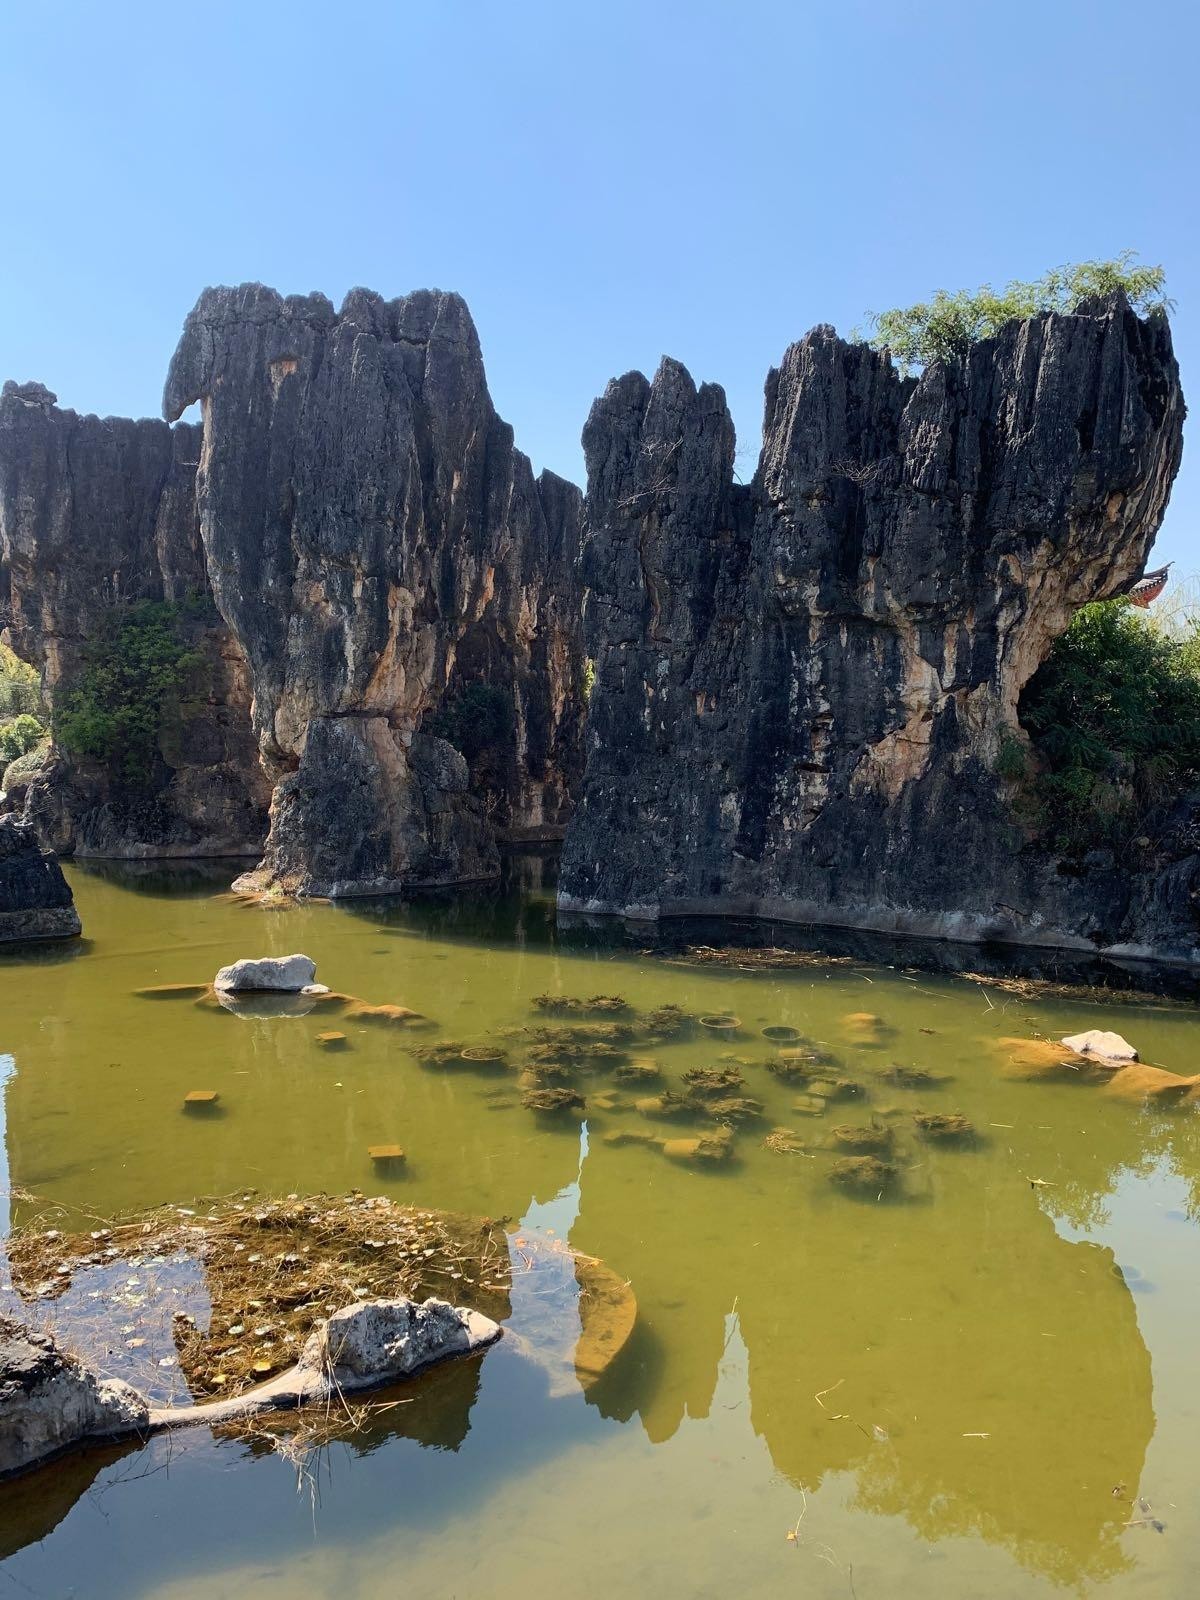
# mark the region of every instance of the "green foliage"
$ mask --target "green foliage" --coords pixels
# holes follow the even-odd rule
[[[23,712],[13,720],[0,724],[0,761],[11,762],[24,755],[38,744],[45,736],[45,729],[35,716]]]
[[[56,740],[71,754],[98,760],[116,777],[136,788],[150,782],[163,734],[178,724],[187,708],[187,692],[203,662],[201,654],[189,646],[180,627],[185,608],[165,602],[142,602],[110,613],[85,651],[83,670],[55,707]]]
[[[16,779],[32,774],[42,767],[50,751],[50,738],[45,738],[26,753],[9,762],[0,773],[0,790],[9,790]]]
[[[424,730],[449,742],[470,762],[487,750],[499,749],[511,741],[513,734],[513,715],[510,697],[504,691],[489,685],[474,684],[469,686],[454,700],[446,702],[424,723]]]
[[[1019,781],[1025,778],[1027,771],[1027,752],[1024,743],[1010,730],[1006,729],[1002,737],[995,765],[996,775],[1006,781]]]
[[[1086,262],[1053,269],[1034,282],[1011,281],[1001,292],[983,284],[976,292],[938,290],[929,302],[872,315],[869,342],[875,349],[888,349],[903,369],[964,356],[971,344],[996,334],[1007,321],[1046,312],[1072,312],[1087,298],[1124,290],[1134,310],[1141,313],[1171,305],[1165,294],[1165,272],[1161,266],[1136,265],[1133,251],[1124,251],[1116,259]]]
[[[1158,629],[1151,618],[1121,599],[1084,606],[1022,695],[1021,718],[1032,739],[1037,769],[1026,790],[1034,816],[1049,843],[1068,854],[1080,854],[1099,845],[1121,846],[1139,832],[1149,810],[1200,781],[1200,627],[1194,624],[1184,637],[1173,637]]]
[[[6,644],[0,643],[0,719],[8,719],[24,714],[35,715],[41,708],[39,676],[35,668],[22,661]]]
[[[596,665],[594,659],[588,658],[584,662],[583,677],[583,692],[585,701],[590,703],[596,680]]]

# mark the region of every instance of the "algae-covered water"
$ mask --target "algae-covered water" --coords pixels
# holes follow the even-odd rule
[[[306,1476],[262,1444],[197,1432],[75,1458],[0,1491],[0,1580],[14,1596],[373,1600],[409,1591],[441,1597],[778,1596],[871,1600],[1084,1595],[1182,1597],[1200,1592],[1200,1466],[1196,1342],[1200,1319],[1200,1111],[1150,1111],[1079,1083],[1016,1079],[1003,1041],[1109,1026],[1131,1038],[1145,1060],[1184,1073],[1200,1068],[1200,1020],[1188,1006],[1026,999],[961,978],[857,962],[770,973],[678,964],[620,939],[557,933],[547,887],[427,905],[257,908],[230,900],[210,873],[73,870],[85,941],[0,957],[0,1055],[14,1221],[61,1204],[69,1224],[201,1195],[362,1190],[559,1232],[630,1279],[640,1307],[636,1334],[621,1358],[592,1390],[552,1381],[504,1340],[477,1365],[435,1370],[364,1431],[324,1447]],[[534,996],[620,994],[640,1013],[667,1004],[740,1018],[739,1033],[638,1048],[676,1088],[683,1071],[737,1054],[762,1120],[739,1126],[734,1161],[700,1170],[614,1132],[689,1133],[636,1111],[632,1092],[591,1071],[578,1087],[617,1103],[554,1123],[523,1109],[513,1077],[419,1066],[402,1031],[328,1016],[258,1017],[134,995],[143,986],[205,981],[230,958],[305,950],[334,989],[427,1013],[443,1036],[478,1042],[535,1022]],[[812,1040],[863,1093],[812,1118],[793,1109],[800,1089],[769,1074],[763,1028],[782,1024]],[[842,1123],[890,1128],[901,1179],[896,1195],[853,1197],[829,1183],[831,1128]],[[977,1128],[975,1143],[942,1148],[919,1139],[914,1110],[960,1112]],[[949,1081],[908,1091],[879,1076],[890,1065],[926,1068]],[[197,1087],[219,1091],[219,1116],[185,1116],[182,1096]],[[804,1149],[781,1155],[762,1142],[776,1125],[792,1127]],[[367,1148],[402,1144],[405,1169],[381,1173]],[[315,1037],[333,1026],[349,1046],[331,1053]],[[868,1011],[882,1027],[845,1023]]]

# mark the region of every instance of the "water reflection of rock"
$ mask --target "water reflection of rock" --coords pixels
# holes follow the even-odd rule
[[[749,1353],[752,1421],[779,1471],[810,1492],[832,1473],[854,1472],[859,1509],[904,1517],[927,1540],[970,1534],[1007,1546],[1023,1564],[1066,1584],[1101,1578],[1124,1563],[1118,1540],[1130,1504],[1111,1493],[1121,1483],[1134,1495],[1154,1425],[1150,1364],[1128,1288],[1113,1272],[1110,1250],[1061,1238],[1025,1185],[990,1190],[970,1216],[946,1207],[884,1208],[846,1224],[833,1205],[799,1215],[783,1205],[749,1236],[715,1208],[691,1211],[658,1185],[645,1191],[646,1274],[627,1240],[624,1255],[639,1296],[641,1319],[619,1385],[601,1384],[590,1397],[608,1416],[639,1417],[650,1440],[665,1441],[689,1417],[708,1415],[726,1335],[725,1315],[734,1304]],[[594,1242],[588,1216],[607,1210],[602,1167],[585,1190],[581,1233]]]

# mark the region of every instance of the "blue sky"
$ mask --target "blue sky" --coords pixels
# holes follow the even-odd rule
[[[462,291],[479,323],[493,397],[535,463],[581,478],[580,426],[609,376],[673,355],[727,390],[742,448],[757,450],[764,374],[789,342],[820,321],[848,332],[869,311],[924,298],[931,290],[1034,276],[1050,265],[1132,249],[1167,266],[1183,377],[1200,407],[1200,254],[1197,250],[1200,21],[1188,0],[1139,9],[1107,0],[787,3],[429,0],[425,5],[206,0],[199,6],[135,0],[0,2],[4,238],[0,252],[0,376],[41,379],[80,411],[157,414],[165,369],[184,316],[205,284],[259,279],[288,292],[368,285],[390,296],[424,285]],[[1189,572],[1200,567],[1200,461],[1186,460],[1157,550]]]

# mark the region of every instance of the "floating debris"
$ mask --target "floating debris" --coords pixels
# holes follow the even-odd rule
[[[133,991],[135,997],[149,1000],[196,999],[208,996],[212,987],[206,983],[171,983],[140,988]]]
[[[763,1140],[764,1148],[780,1155],[810,1155],[805,1141],[796,1131],[785,1126],[775,1127]]]
[[[670,964],[694,964],[730,967],[740,970],[809,968],[848,965],[852,958],[845,956],[833,956],[810,951],[787,950],[772,946],[751,948],[696,946],[687,947],[682,955],[669,958]]]

